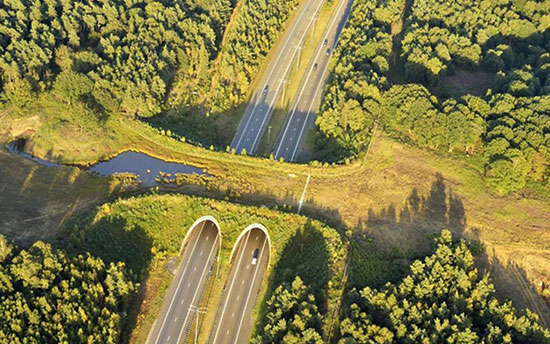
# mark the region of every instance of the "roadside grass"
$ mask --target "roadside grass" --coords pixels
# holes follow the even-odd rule
[[[315,29],[312,34],[312,29],[310,29],[305,38],[300,57],[299,65],[297,66],[297,60],[294,61],[286,80],[287,84],[282,87],[286,87],[283,100],[282,93],[277,101],[276,106],[273,112],[269,123],[268,124],[271,128],[271,133],[268,139],[267,129],[260,142],[258,148],[258,155],[263,156],[268,156],[273,152],[277,137],[284,124],[285,119],[299,91],[304,77],[314,61],[312,61],[316,50],[323,38],[323,36],[331,18],[338,5],[338,1],[332,1],[324,4],[319,13],[318,19],[315,25]]]
[[[205,342],[212,324],[219,297],[229,273],[231,265],[229,261],[231,251],[239,234],[250,224],[255,222],[262,223],[268,230],[272,241],[270,264],[267,270],[259,296],[260,304],[265,300],[267,291],[274,289],[272,271],[282,271],[300,274],[324,287],[318,291],[329,296],[324,301],[328,310],[340,299],[344,286],[343,270],[347,253],[344,245],[337,231],[321,223],[302,216],[261,208],[246,206],[203,198],[179,195],[164,194],[127,198],[104,204],[93,211],[75,219],[65,227],[64,239],[58,243],[71,252],[87,251],[107,261],[122,261],[132,268],[138,280],[150,276],[143,283],[146,291],[144,300],[139,306],[140,312],[137,318],[135,329],[130,338],[131,343],[143,342],[148,334],[166,291],[167,281],[173,278],[162,270],[168,256],[178,256],[181,244],[191,224],[202,215],[213,215],[219,222],[223,239],[218,278],[213,282],[211,294],[205,305],[210,312],[201,320],[200,342]],[[317,233],[308,241],[307,249],[311,250],[320,245],[327,248],[327,260],[311,266],[300,266],[300,261],[280,258],[291,238],[304,229]],[[316,275],[321,264],[325,264],[326,274]],[[157,312],[152,316],[147,311]],[[159,285],[164,287],[155,292]],[[254,316],[259,314],[257,309]]]

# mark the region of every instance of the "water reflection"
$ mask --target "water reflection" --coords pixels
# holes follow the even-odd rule
[[[174,179],[174,174],[179,173],[189,174],[193,173],[200,174],[206,174],[203,170],[199,168],[178,163],[167,162],[138,152],[129,151],[120,154],[113,158],[107,161],[98,163],[90,168],[89,171],[104,176],[109,176],[115,173],[135,173],[142,185],[151,186],[158,184],[155,179],[160,176],[160,172],[171,175],[167,179]]]
[[[167,162],[142,153],[128,151],[118,155],[111,159],[94,165],[87,169],[88,172],[97,174],[103,176],[110,176],[117,173],[132,173],[137,175],[139,182],[145,186],[153,186],[157,185],[156,178],[161,176],[161,172],[165,179],[175,180],[175,174],[208,174],[200,168],[179,163]],[[10,153],[17,154],[36,162],[41,165],[51,167],[64,166],[61,164],[38,158],[24,152],[25,140],[19,139],[8,144],[7,148]]]

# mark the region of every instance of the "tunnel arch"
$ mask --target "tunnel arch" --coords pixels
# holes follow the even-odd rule
[[[190,227],[190,228],[187,232],[180,248],[180,256],[183,252],[183,250],[189,239],[191,237],[191,233],[197,228],[198,228],[201,223],[204,223],[208,221],[213,222],[218,232],[218,234],[220,238],[220,242],[218,250],[217,259],[219,264],[219,262],[222,245],[222,238],[223,240],[222,234],[219,223],[213,216],[209,215],[205,215],[196,220]]]
[[[253,223],[246,227],[239,235],[236,240],[231,252],[230,259],[229,261],[232,262],[234,257],[235,252],[242,238],[246,233],[251,231],[253,229],[260,229],[266,236],[268,243],[268,258],[267,267],[269,267],[271,256],[271,240],[268,232],[266,228],[266,227],[259,223]]]

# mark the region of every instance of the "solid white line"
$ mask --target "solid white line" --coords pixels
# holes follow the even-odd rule
[[[272,108],[274,103],[278,98],[274,97],[268,108],[261,125],[260,128],[263,128],[267,119],[269,113]],[[315,19],[315,14],[310,20],[302,36],[299,41],[299,45],[303,41],[308,32],[311,25]],[[295,50],[292,58],[287,66],[286,70],[283,74],[283,78],[286,74],[287,76],[288,71],[292,66],[292,62],[296,54],[296,50]],[[251,148],[251,152],[253,152],[255,147],[261,131],[259,129],[253,144]],[[314,12],[314,14],[318,12],[324,3],[325,1],[321,0],[318,7]],[[280,82],[276,90],[275,95],[277,95],[281,86],[284,83]]]
[[[299,101],[303,94],[305,90],[311,75],[314,72],[312,65],[311,68],[302,87],[302,88],[295,105],[293,109],[289,120],[281,138],[279,145],[275,153],[275,159],[279,159],[278,155],[289,127],[292,122],[292,119],[296,111]],[[346,0],[341,0],[340,4],[332,19],[327,32],[327,36],[329,35],[341,9]],[[317,53],[315,57],[314,62],[318,60],[319,56],[323,50],[324,46],[322,42],[318,49]],[[329,57],[329,65],[330,63],[330,55]],[[322,77],[324,75],[324,71],[323,73]],[[298,139],[297,143],[300,141]]]
[[[199,280],[199,282],[196,288],[190,304],[190,307],[192,307],[198,292],[201,288],[200,288],[203,279],[210,263],[211,257],[219,237],[219,234],[216,238],[206,261],[205,267],[203,271]],[[177,340],[176,343],[180,343],[181,337],[183,334],[185,327],[186,322],[190,313],[191,313],[190,309],[188,309],[188,310],[183,323]]]
[[[158,343],[163,329],[166,322],[168,318],[174,302],[178,293],[180,287],[182,282],[183,282],[183,278],[187,269],[189,265],[189,261],[188,263],[184,269],[179,282],[178,283],[177,287],[164,319],[159,330],[159,332],[155,341],[155,343]],[[202,224],[200,232],[196,239],[189,257],[192,257],[197,244],[204,228],[206,222],[205,220]]]
[[[213,344],[215,344],[220,329],[223,322],[223,318],[226,308],[228,302],[230,298],[232,289],[237,275],[238,269],[242,261],[250,233],[252,231],[248,231],[247,234],[245,242],[243,246],[242,252],[235,270],[235,273],[232,280],[222,311],[222,312],[215,335],[213,342]]]
[[[285,51],[286,47],[291,40],[290,38],[284,42],[282,47],[283,48],[279,49],[279,53],[271,70],[261,90],[262,94],[266,86],[267,86],[272,75],[275,71],[279,60],[283,55],[284,50]],[[260,95],[260,103],[256,103],[253,108],[249,118],[247,121],[239,139],[235,147],[237,154],[239,153],[238,148],[244,135],[248,127],[250,121],[258,105],[260,105],[262,97]],[[307,11],[307,6],[309,5],[304,5],[304,9],[303,11],[296,20],[290,32],[288,37],[292,37],[295,31],[300,25],[301,19]]]
[[[258,271],[261,263],[261,260],[265,246],[265,244],[267,241],[267,237],[266,237],[263,244],[262,249],[259,256],[258,263],[255,270],[251,285],[247,297],[245,304],[244,302],[245,307],[241,314],[241,318],[239,324],[239,325],[235,339],[235,344],[237,344],[239,337],[240,331],[242,327],[242,323],[244,319],[244,315],[246,311],[247,305],[248,305],[251,294],[257,274]]]

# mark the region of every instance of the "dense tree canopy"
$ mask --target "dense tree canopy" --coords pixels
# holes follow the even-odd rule
[[[87,255],[71,257],[43,242],[37,242],[27,250],[19,250],[0,236],[0,320],[0,343],[118,343],[128,299],[135,291],[135,285],[125,277],[123,264],[106,264],[100,259]]]
[[[340,343],[408,343],[412,344],[427,343],[526,343],[541,344],[550,343],[550,333],[538,324],[536,315],[529,312],[518,314],[510,302],[501,303],[493,296],[494,288],[488,275],[479,278],[478,273],[473,264],[473,256],[464,241],[453,244],[450,231],[443,231],[437,242],[435,253],[422,261],[416,261],[410,267],[410,274],[397,284],[388,284],[379,290],[375,290],[368,287],[359,292],[355,292],[350,305],[346,310],[346,317],[341,323],[341,336]]]
[[[252,343],[282,343],[289,344],[293,343],[312,344],[323,344],[324,342],[320,334],[321,324],[321,316],[317,309],[314,295],[309,292],[308,288],[298,276],[292,283],[285,283],[277,288],[271,297],[267,302],[266,313],[266,323],[261,331],[260,335],[253,339]]]
[[[318,140],[318,158],[329,161],[338,161],[357,156],[366,146],[375,122],[379,121],[387,131],[421,147],[437,150],[456,151],[473,154],[480,153],[485,157],[487,183],[494,192],[502,195],[522,189],[529,180],[541,183],[550,182],[550,158],[548,151],[550,144],[550,112],[548,95],[550,87],[550,3],[546,1],[527,1],[504,0],[498,1],[418,0],[410,2],[410,11],[404,11],[405,1],[374,2],[363,0],[354,2],[354,8],[334,57],[335,61],[317,122],[320,133]],[[437,95],[434,91],[448,81],[443,77],[466,70],[494,72],[493,89],[488,90],[485,95],[461,94]],[[399,27],[404,24],[402,35]]]
[[[202,1],[196,0],[139,1],[67,0],[14,0],[4,2],[0,11],[0,70],[2,74],[1,84],[4,92],[12,93],[25,86],[20,80],[26,80],[35,92],[47,91],[54,85],[58,95],[68,99],[87,95],[103,109],[117,110],[130,114],[150,115],[161,111],[173,85],[189,80],[210,79],[203,73],[209,69],[209,63],[216,55],[222,32],[231,12],[231,0]],[[193,91],[188,89],[185,96],[190,97]],[[79,90],[75,93],[70,91],[75,85]]]

